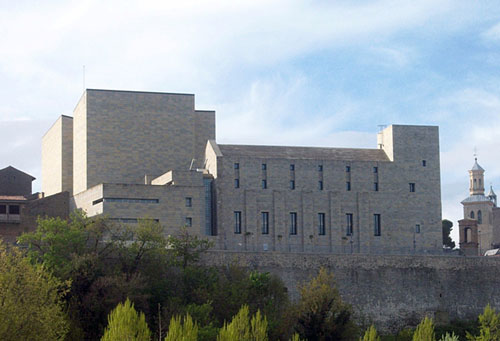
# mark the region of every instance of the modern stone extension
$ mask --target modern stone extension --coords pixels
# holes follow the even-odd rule
[[[187,226],[191,232],[212,239],[219,250],[342,253],[421,254],[437,254],[442,250],[439,147],[438,128],[433,126],[415,126],[391,125],[378,133],[376,149],[364,149],[226,145],[217,143],[215,137],[215,112],[195,110],[194,95],[124,91],[86,90],[75,109],[73,118],[62,116],[43,138],[42,147],[43,191],[48,195],[63,191],[71,193],[71,207],[84,209],[90,216],[104,214],[123,223],[136,223],[142,216],[156,219],[166,227],[168,235],[174,233],[182,226]]]

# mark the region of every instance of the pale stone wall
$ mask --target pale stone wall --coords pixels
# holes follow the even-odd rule
[[[74,111],[73,132],[73,193],[77,194],[89,188],[87,181],[87,153],[88,155],[87,146],[88,137],[87,134],[87,92],[84,92]]]
[[[210,164],[222,164],[217,170],[216,188],[219,248],[233,250],[273,250],[297,252],[366,253],[404,254],[413,253],[441,253],[442,249],[439,154],[438,127],[414,126],[391,126],[382,133],[390,132],[394,158],[393,162],[379,157],[376,151],[371,152],[374,159],[362,161],[348,157],[345,151],[339,149],[338,156],[345,159],[327,159],[315,158],[315,149],[311,148],[309,157],[297,158],[292,151],[282,157],[259,156],[260,151],[265,151],[267,147],[242,146],[242,155],[235,152],[224,154],[225,146],[219,146],[223,154]],[[234,234],[234,211],[242,212],[242,234]],[[261,212],[269,212],[269,234],[263,234],[261,230]],[[297,213],[297,235],[290,235],[290,212]],[[381,214],[381,236],[374,236],[374,214]],[[346,216],[349,212],[353,214],[353,234],[349,237],[346,232]],[[319,235],[318,213],[325,213],[325,235]],[[409,183],[415,183],[415,192],[410,192]],[[234,181],[238,177],[241,188],[235,188]],[[290,188],[290,180],[295,180],[295,190]],[[351,182],[351,191],[346,190],[346,181]],[[318,182],[321,178],[324,190],[319,190]],[[264,178],[267,182],[267,189],[261,188]],[[420,233],[415,232],[416,224],[420,225]],[[374,182],[378,182],[378,191],[374,191]],[[239,170],[234,169],[234,163],[239,163]],[[323,172],[318,171],[318,165],[323,165]],[[266,164],[267,169],[263,172],[261,164]],[[353,155],[359,155],[358,150],[353,150]],[[296,170],[290,171],[291,163]],[[351,172],[345,172],[348,165]],[[375,166],[379,172],[374,173]]]
[[[62,188],[62,176],[61,172],[62,168],[62,130],[62,117],[61,115],[42,138],[42,190],[46,195],[50,195],[61,192]]]
[[[296,254],[273,252],[246,252],[212,251],[204,254],[201,261],[205,264],[225,267],[229,264],[237,264],[244,267],[278,275],[284,282],[292,298],[298,299],[297,285],[317,275],[320,267],[324,267],[333,273],[342,298],[353,306],[360,323],[369,324],[374,323],[378,330],[394,332],[405,326],[416,326],[425,315],[434,317],[437,323],[446,323],[454,319],[462,319],[475,320],[489,302],[493,308],[500,309],[500,293],[497,289],[500,285],[500,257],[404,256],[354,255]]]
[[[194,95],[119,91],[86,90],[86,114],[75,114],[75,150],[84,151],[78,156],[81,160],[76,167],[77,154],[75,151],[75,167],[81,168],[85,174],[84,183],[76,187],[75,193],[100,183],[142,183],[145,175],[159,176],[169,170],[188,170],[192,159],[203,159],[202,152],[206,140],[215,138],[215,112],[198,112],[194,110]],[[84,129],[77,134],[86,135],[86,140],[76,138],[76,120]],[[197,145],[198,141],[203,141],[201,147]],[[84,158],[86,152],[86,165]]]

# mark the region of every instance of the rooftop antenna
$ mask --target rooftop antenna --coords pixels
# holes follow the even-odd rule
[[[474,150],[474,154],[473,154],[476,162],[477,160],[477,149],[475,145]]]
[[[85,92],[85,65],[83,65],[83,89]]]

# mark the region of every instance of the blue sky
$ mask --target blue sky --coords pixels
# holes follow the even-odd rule
[[[0,167],[12,165],[36,176],[35,190],[40,190],[40,138],[60,114],[70,115],[83,90],[83,65],[85,65],[85,87],[96,88],[195,93],[197,108],[217,110],[217,140],[222,143],[239,143],[344,147],[376,147],[376,134],[379,124],[427,124],[440,126],[443,216],[455,222],[463,216],[460,201],[468,195],[468,169],[473,165],[473,153],[476,146],[480,164],[486,169],[486,182],[500,187],[500,160],[497,152],[500,133],[500,3],[493,1],[260,1],[83,1],[0,1],[0,146]]]

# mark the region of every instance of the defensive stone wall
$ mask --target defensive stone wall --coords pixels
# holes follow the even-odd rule
[[[488,303],[498,310],[500,306],[500,275],[500,257],[419,256],[373,255],[334,255],[297,253],[212,251],[205,254],[203,261],[206,265],[225,266],[236,264],[247,268],[276,274],[283,280],[293,300],[298,298],[298,285],[316,275],[322,266],[334,273],[338,288],[343,299],[352,305],[360,322],[368,324],[373,322],[381,331],[396,331],[405,326],[416,326],[424,315],[434,317],[437,323],[445,323],[455,319],[476,319]]]

